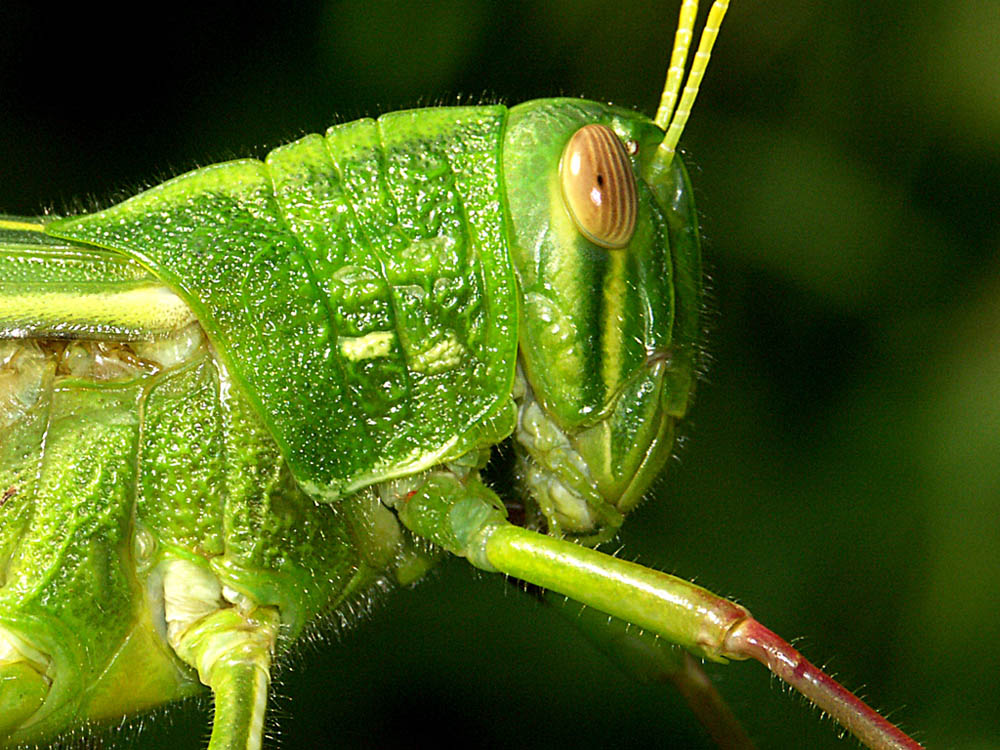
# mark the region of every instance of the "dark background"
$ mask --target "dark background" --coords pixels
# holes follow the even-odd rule
[[[1000,569],[1000,77],[1000,15],[995,0],[734,1],[683,143],[695,183],[713,288],[708,378],[702,383],[679,462],[621,534],[626,556],[693,579],[748,606],[764,623],[785,635],[933,748],[1000,749],[1000,635],[997,576]],[[447,2],[402,4],[360,1],[281,4],[254,10],[144,6],[154,19],[94,15],[93,7],[4,2],[0,9],[0,208],[11,214],[99,206],[192,167],[265,150],[338,121],[410,106],[498,99],[510,103],[552,94],[581,95],[654,112],[672,41],[679,1]],[[306,648],[282,674],[275,716],[281,747],[420,747],[436,742],[472,747],[705,747],[708,743],[669,688],[634,688],[567,625],[499,581],[453,560],[417,588],[396,593],[360,629]],[[761,748],[855,747],[754,664],[708,667]],[[207,703],[175,711],[105,743],[109,747],[192,747],[207,734]]]

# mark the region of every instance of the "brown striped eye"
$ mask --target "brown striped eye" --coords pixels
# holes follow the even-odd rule
[[[631,239],[634,231],[637,211],[637,196],[635,180],[625,148],[613,130],[603,125],[591,124],[580,128],[567,143],[561,159],[560,168],[563,195],[570,213],[581,233],[591,241],[606,248],[616,249],[625,247]]]

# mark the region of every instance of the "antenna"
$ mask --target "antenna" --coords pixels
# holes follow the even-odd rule
[[[701,36],[678,104],[677,100],[685,70],[688,51],[691,45],[698,7],[698,0],[683,0],[669,68],[660,104],[653,122],[667,132],[654,157],[659,167],[666,168],[672,160],[679,139],[688,119],[722,22],[729,5],[729,0],[714,0]]]

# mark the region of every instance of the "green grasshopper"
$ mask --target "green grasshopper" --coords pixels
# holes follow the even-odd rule
[[[590,635],[629,666],[640,652],[654,670],[680,684],[722,746],[745,746],[747,740],[689,656],[716,661],[757,658],[872,748],[918,746],[736,605],[691,583],[599,552],[646,492],[672,451],[675,425],[688,411],[696,379],[702,296],[697,221],[687,174],[675,152],[728,3],[715,1],[681,93],[698,3],[685,1],[661,104],[655,119],[582,100],[548,99],[518,105],[418,109],[340,125],[272,151],[263,162],[242,160],[196,170],[103,211],[74,217],[0,220],[0,685],[0,735],[6,743],[41,742],[88,722],[101,723],[211,688],[216,703],[210,748],[260,748],[273,661],[323,612],[345,616],[381,588],[416,581],[446,552],[580,602],[600,613]],[[515,485],[501,497],[481,478],[501,443],[513,451]],[[653,643],[618,620],[661,637]]]

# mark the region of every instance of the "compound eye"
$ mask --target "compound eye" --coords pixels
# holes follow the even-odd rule
[[[565,147],[560,164],[560,171],[564,201],[580,232],[592,242],[609,249],[623,248],[629,243],[634,232],[637,212],[637,189],[629,158],[621,141],[611,128],[603,125],[591,124],[581,128],[574,134]]]

